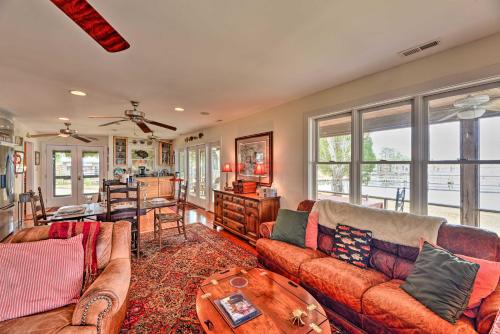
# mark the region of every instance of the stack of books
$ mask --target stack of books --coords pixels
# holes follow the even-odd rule
[[[218,307],[223,316],[228,320],[230,324],[233,328],[238,326],[260,315],[262,313],[241,293],[235,293],[223,298],[215,301],[215,303]]]

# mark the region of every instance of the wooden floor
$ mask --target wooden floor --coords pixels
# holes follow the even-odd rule
[[[191,209],[186,211],[186,224],[200,223],[210,228],[214,228],[213,227],[214,214],[205,210],[201,209]],[[255,255],[257,255],[257,253],[254,246],[250,245],[247,241],[226,231],[219,227],[218,226],[217,231],[222,237],[227,239]],[[153,212],[150,212],[146,215],[141,217],[141,233],[153,232]],[[33,227],[32,221],[28,216],[24,223],[24,227]]]

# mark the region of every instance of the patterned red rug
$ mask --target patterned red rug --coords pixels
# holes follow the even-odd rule
[[[157,242],[153,240],[153,232],[142,235],[144,255],[140,260],[133,258],[132,263],[132,274],[129,307],[121,332],[130,334],[139,333],[198,334],[203,333],[197,318],[195,304],[197,289],[200,283],[215,272],[236,266],[251,267],[258,265],[256,257],[202,224],[197,223],[186,226],[188,241],[184,240],[184,236],[171,236],[164,239],[165,246],[159,253]]]

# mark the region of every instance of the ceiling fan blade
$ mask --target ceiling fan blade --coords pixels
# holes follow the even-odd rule
[[[85,143],[89,143],[92,141],[88,139],[78,135],[79,134],[74,134],[70,136],[72,137],[79,140],[85,142]]]
[[[115,124],[120,124],[122,122],[127,121],[124,119],[122,120],[114,121],[106,123],[99,125],[100,127],[107,126]]]
[[[122,116],[88,116],[88,118],[98,119],[105,118],[111,119],[112,118],[118,118],[126,120],[128,118],[126,118]]]
[[[455,112],[450,114],[437,120],[436,123],[439,123],[445,121],[454,117],[460,112],[458,111]]]
[[[107,51],[112,53],[122,51],[130,47],[129,43],[85,0],[49,0],[55,5],[80,27]]]
[[[137,121],[136,123],[139,128],[145,133],[149,133],[153,132],[147,125],[147,124],[141,121]]]
[[[146,119],[144,121],[151,124],[161,127],[169,129],[175,131],[177,130],[177,128],[166,124],[150,120]]]
[[[31,138],[48,137],[54,137],[59,135],[61,133],[49,133],[45,134],[28,134],[27,137]]]

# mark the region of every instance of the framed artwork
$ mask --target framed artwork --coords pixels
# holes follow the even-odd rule
[[[35,164],[36,166],[40,165],[40,153],[39,151],[35,151]]]
[[[266,132],[248,136],[235,138],[235,150],[236,164],[235,166],[236,180],[243,180],[259,182],[260,179],[262,186],[271,186],[273,179],[273,132]]]
[[[18,174],[22,174],[24,171],[24,152],[20,151],[15,151],[14,153],[14,157],[15,173]]]

